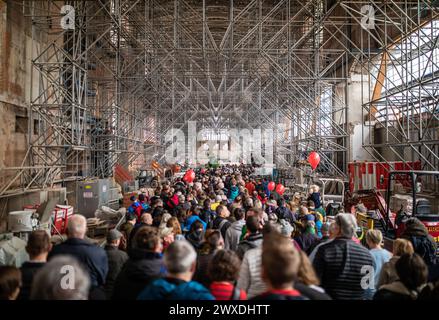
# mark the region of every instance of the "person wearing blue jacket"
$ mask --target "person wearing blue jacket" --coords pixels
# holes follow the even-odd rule
[[[200,213],[201,212],[199,208],[194,208],[192,211],[191,215],[188,217],[183,227],[184,232],[185,231],[189,231],[190,230],[192,225],[195,221],[199,221],[202,223],[204,231],[205,230],[206,230],[207,225],[205,221],[204,221],[199,217]]]
[[[270,197],[271,192],[268,188],[269,181],[268,180],[264,178],[262,182],[262,185],[264,193],[268,196],[266,197]]]
[[[135,196],[133,194],[130,198],[131,204],[127,209],[127,212],[130,213],[135,213],[137,208],[138,208],[140,204],[139,203]]]
[[[231,185],[229,189],[228,194],[229,203],[232,203],[239,194],[239,189],[236,184],[237,184],[235,179],[234,178],[231,182]]]
[[[193,247],[186,241],[176,241],[169,246],[165,252],[164,257],[164,261],[167,271],[167,275],[163,278],[157,279],[144,288],[138,296],[136,300],[215,300],[209,290],[199,283],[191,280],[196,269],[196,262],[197,254]]]

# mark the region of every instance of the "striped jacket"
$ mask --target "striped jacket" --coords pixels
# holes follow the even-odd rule
[[[367,282],[368,277],[371,267],[373,271],[373,259],[369,251],[364,247],[347,238],[337,238],[332,241],[324,244],[319,248],[315,256],[313,263],[316,272],[321,281],[321,285],[325,290],[333,299],[348,300],[358,300],[363,299],[366,288],[363,288]]]

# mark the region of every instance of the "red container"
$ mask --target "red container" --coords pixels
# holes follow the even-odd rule
[[[51,234],[54,235],[59,234],[57,233],[63,234],[64,232],[64,210],[55,208],[55,209],[52,214],[52,220],[53,226],[52,224]]]
[[[67,226],[69,218],[73,215],[73,207],[69,206],[61,205],[57,205],[54,210],[52,214],[53,227],[52,228],[52,235],[57,234],[58,232],[62,234],[66,233],[67,229]]]

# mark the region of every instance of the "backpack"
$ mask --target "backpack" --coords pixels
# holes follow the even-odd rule
[[[207,227],[207,229],[211,229],[213,224],[213,221],[216,217],[215,213],[213,211],[209,210],[203,210],[203,211],[200,216],[201,219],[206,223]]]
[[[218,230],[221,230],[223,227],[228,221],[227,219],[223,219],[220,223],[218,227]]]
[[[139,205],[139,203],[137,202],[135,202],[129,206],[127,211],[129,212],[127,213],[135,213],[136,210]]]
[[[411,236],[411,241],[413,245],[415,252],[421,256],[424,260],[428,266],[434,265],[437,263],[436,250],[435,246],[433,244],[428,237],[422,236],[423,237]]]

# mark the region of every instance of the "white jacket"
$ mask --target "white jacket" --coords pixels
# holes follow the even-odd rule
[[[240,273],[237,285],[239,288],[247,292],[248,300],[263,293],[268,289],[262,279],[261,272],[261,268],[262,248],[258,247],[247,251],[244,256],[241,266]]]

